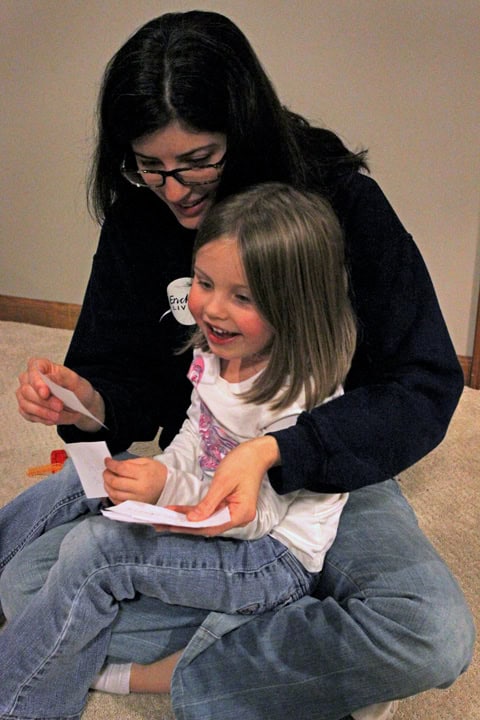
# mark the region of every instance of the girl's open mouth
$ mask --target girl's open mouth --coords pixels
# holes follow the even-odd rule
[[[208,337],[217,342],[226,342],[234,338],[239,336],[240,334],[236,332],[231,332],[211,325],[207,323]]]

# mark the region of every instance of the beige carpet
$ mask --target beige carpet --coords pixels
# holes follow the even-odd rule
[[[416,510],[421,525],[447,561],[459,580],[479,624],[480,592],[480,392],[466,388],[445,440],[433,453],[403,474],[401,480],[404,491]],[[45,356],[61,362],[72,332],[11,322],[0,322],[0,356],[3,362],[0,377],[0,505],[5,503],[34,481],[25,475],[27,467],[48,463],[51,449],[63,447],[54,429],[24,422],[18,415],[14,395],[18,376],[30,355]],[[401,703],[395,720],[480,720],[480,654],[477,647],[475,659],[468,672],[451,688],[445,691],[431,691]],[[141,695],[119,697],[93,692],[84,715],[85,720],[174,720],[168,697]],[[308,720],[299,711],[299,720]]]

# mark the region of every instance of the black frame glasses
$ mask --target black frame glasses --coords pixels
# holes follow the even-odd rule
[[[143,169],[129,170],[126,166],[126,160],[123,161],[120,170],[124,178],[136,187],[154,189],[164,187],[167,177],[174,177],[176,181],[185,186],[206,185],[214,183],[220,178],[223,166],[226,159],[226,152],[217,163],[179,168],[170,171]],[[207,180],[191,179],[183,177],[181,173],[196,173],[207,170],[216,170],[215,177]],[[158,176],[160,182],[156,183],[148,183],[142,180],[147,175],[153,175]]]

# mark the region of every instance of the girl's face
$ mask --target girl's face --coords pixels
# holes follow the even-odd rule
[[[224,361],[228,361],[230,370],[235,369],[239,372],[239,379],[245,379],[257,372],[268,363],[266,355],[274,332],[260,314],[253,301],[234,236],[222,236],[201,247],[195,258],[194,275],[189,297],[189,308],[197,323],[207,340],[210,350]]]
[[[177,121],[173,121],[165,128],[132,142],[132,148],[139,170],[163,170],[168,171],[218,163],[223,157],[226,150],[226,137],[223,133],[195,132],[188,130]],[[216,193],[220,180],[207,185],[184,186],[175,177],[169,176],[162,187],[152,187],[152,191],[165,202],[181,225],[188,229],[197,229],[199,225],[214,202]]]

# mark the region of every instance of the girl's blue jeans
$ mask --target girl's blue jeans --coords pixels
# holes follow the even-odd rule
[[[473,651],[474,631],[471,615],[455,579],[418,527],[414,514],[394,480],[352,492],[341,518],[337,539],[328,554],[315,594],[259,615],[221,613],[181,606],[197,594],[189,579],[183,583],[173,606],[151,596],[152,584],[158,589],[158,564],[156,556],[143,563],[131,557],[130,539],[135,547],[151,546],[150,529],[128,526],[91,515],[98,511],[98,501],[86,501],[73,467],[68,463],[64,470],[29,489],[0,511],[0,567],[8,564],[0,582],[0,599],[9,622],[0,634],[1,677],[0,690],[0,718],[74,720],[81,715],[90,682],[105,661],[148,663],[186,647],[174,673],[171,690],[174,712],[180,720],[264,720],[292,718],[299,713],[313,720],[338,720],[358,708],[451,684],[468,665]],[[180,557],[172,550],[170,558],[177,579],[179,564],[189,578],[195,563],[195,538],[187,538]],[[277,560],[280,544],[273,542],[262,550]],[[230,594],[236,610],[243,606],[236,589]],[[63,525],[85,514],[79,522]],[[286,588],[285,602],[292,598]],[[254,561],[261,566],[266,557]],[[172,594],[176,584],[169,581]],[[163,544],[165,534],[156,539]]]

